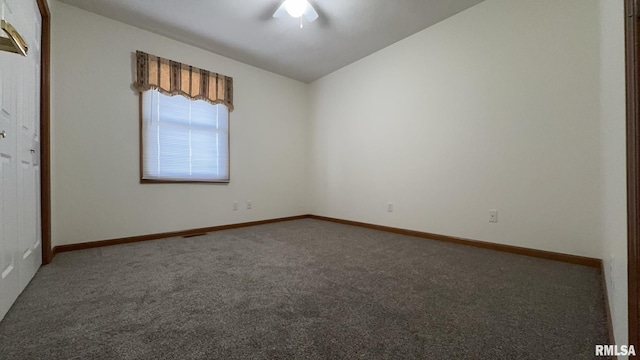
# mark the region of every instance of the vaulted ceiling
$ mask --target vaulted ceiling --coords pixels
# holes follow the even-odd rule
[[[439,22],[481,2],[483,0],[310,0],[321,17],[313,23],[303,22],[304,27],[300,29],[300,20],[288,17],[275,19],[271,16],[283,0],[60,0],[66,3],[182,42],[187,43],[248,64],[304,82],[311,82],[400,40]]]

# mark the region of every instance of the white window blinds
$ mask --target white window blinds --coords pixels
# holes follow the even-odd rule
[[[155,90],[142,92],[143,152],[143,179],[152,180],[220,182],[229,181],[229,153],[228,108],[223,104],[214,105],[201,100],[191,100],[181,96],[166,96]]]

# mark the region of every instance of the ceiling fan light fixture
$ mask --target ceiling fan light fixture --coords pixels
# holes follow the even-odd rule
[[[307,0],[286,0],[284,4],[286,10],[289,15],[295,18],[301,17],[305,12],[306,11],[309,4]]]
[[[303,17],[309,22],[313,22],[318,18],[318,14],[311,3],[307,0],[284,0],[278,8],[273,15],[274,18],[280,18],[285,17],[288,15],[294,18],[300,19],[300,27],[302,28]]]

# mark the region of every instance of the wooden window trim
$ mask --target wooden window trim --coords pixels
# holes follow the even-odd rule
[[[227,145],[229,179],[224,180],[209,180],[205,181],[189,180],[150,179],[143,179],[143,153],[144,149],[143,144],[143,117],[142,113],[143,105],[143,93],[140,91],[139,98],[139,164],[140,184],[224,184],[229,184],[231,176],[231,111],[228,115],[228,138]]]

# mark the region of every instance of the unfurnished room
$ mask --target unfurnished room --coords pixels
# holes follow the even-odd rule
[[[0,0],[0,359],[635,359],[639,347],[640,179],[640,0],[234,0]]]

